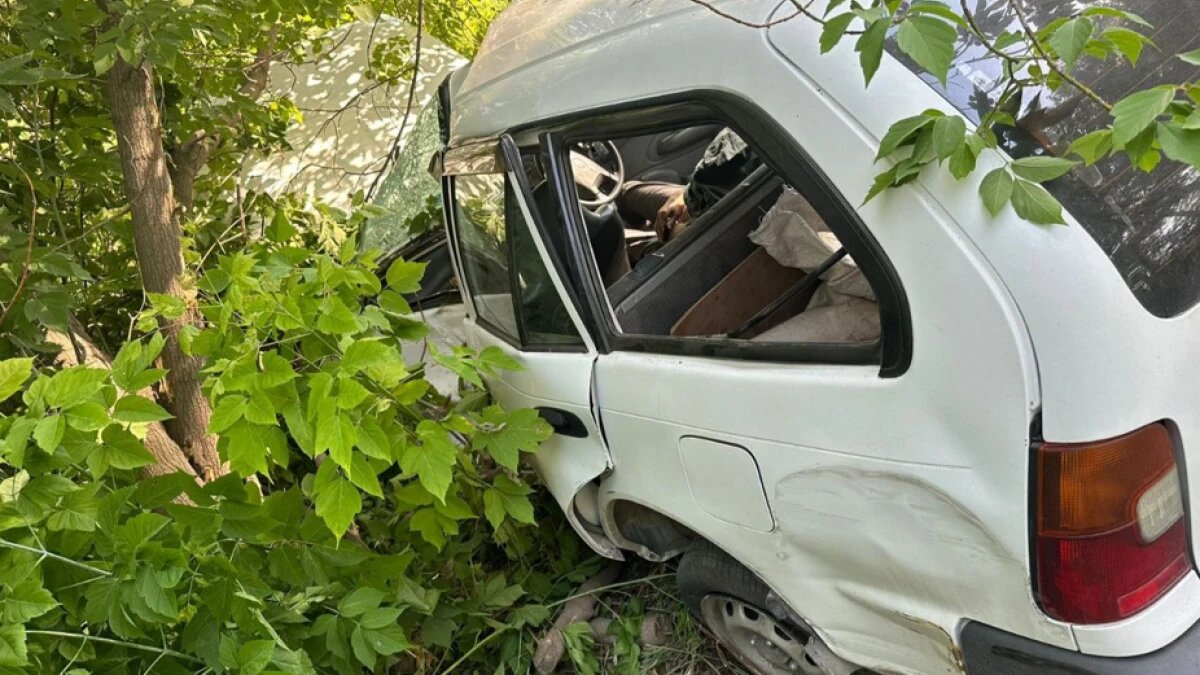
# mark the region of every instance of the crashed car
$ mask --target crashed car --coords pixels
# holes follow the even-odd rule
[[[422,117],[438,147],[433,169],[442,187],[446,232],[384,233],[398,255],[431,261],[430,274],[413,304],[475,348],[497,347],[524,366],[488,383],[505,406],[537,408],[556,432],[532,460],[579,536],[601,556],[677,558],[681,598],[734,653],[759,673],[1200,673],[1200,584],[1193,531],[1200,472],[1187,470],[1200,439],[1200,175],[1176,164],[1140,174],[1118,159],[1074,171],[1047,186],[1065,207],[1067,227],[1035,227],[1010,212],[990,217],[977,196],[978,178],[1005,160],[985,153],[975,175],[960,183],[937,171],[861,205],[878,169],[874,158],[890,122],[932,108],[976,122],[1002,67],[977,44],[959,52],[946,85],[917,74],[893,46],[867,89],[850,45],[819,55],[820,26],[802,19],[751,29],[684,0],[525,0],[499,17],[474,63],[448,78],[434,112]],[[1137,87],[1186,78],[1189,65],[1172,57],[1194,39],[1200,5],[1159,0],[1112,0],[1161,28],[1138,67],[1079,75],[1112,100]],[[1047,92],[1026,92],[1016,127],[1002,132],[1002,151],[1014,156],[1049,154],[1108,119],[1092,103]],[[777,0],[720,3],[751,23],[769,24],[793,6]],[[1003,2],[983,3],[975,11],[1003,22]],[[1072,4],[1052,0],[1036,14],[1070,13]],[[649,210],[635,203],[644,190],[656,196]]]

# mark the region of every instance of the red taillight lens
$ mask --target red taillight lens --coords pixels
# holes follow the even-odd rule
[[[1064,621],[1083,624],[1106,623],[1126,618],[1149,606],[1193,568],[1187,553],[1187,534],[1182,492],[1171,436],[1163,424],[1155,424],[1118,438],[1089,444],[1044,444],[1037,452],[1037,532],[1036,561],[1040,601],[1048,615]]]

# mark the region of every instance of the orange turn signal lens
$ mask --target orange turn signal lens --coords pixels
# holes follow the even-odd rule
[[[1066,444],[1046,443],[1039,452],[1039,513],[1038,534],[1044,536],[1068,537],[1107,532],[1137,521],[1137,496],[1175,470],[1172,439],[1164,425],[1154,424],[1123,436],[1101,442],[1082,444]]]

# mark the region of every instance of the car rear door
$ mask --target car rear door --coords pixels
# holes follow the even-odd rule
[[[592,388],[596,349],[582,323],[577,308],[560,278],[561,265],[547,249],[544,227],[539,220],[527,171],[539,174],[535,167],[522,164],[539,161],[534,153],[524,158],[510,138],[449,149],[445,154],[442,173],[447,227],[466,309],[464,333],[468,346],[476,350],[498,350],[521,365],[518,371],[505,371],[487,379],[492,394],[505,408],[536,408],[556,431],[532,458],[533,464],[579,534],[600,554],[619,559],[620,553],[587,518],[581,518],[574,502],[577,494],[610,468],[611,462],[598,425]]]

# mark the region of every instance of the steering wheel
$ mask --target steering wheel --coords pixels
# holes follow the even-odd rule
[[[571,151],[571,161],[575,182],[596,195],[595,199],[579,199],[580,205],[591,208],[596,208],[613,202],[620,195],[626,179],[624,163],[618,148],[612,141],[599,142],[606,147],[615,167],[611,170],[603,167],[592,159],[585,151],[583,144],[576,144]]]

